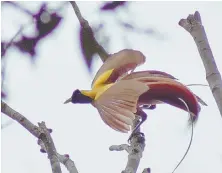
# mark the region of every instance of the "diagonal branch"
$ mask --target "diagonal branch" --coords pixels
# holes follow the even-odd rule
[[[17,9],[26,14],[30,16],[33,16],[33,13],[29,10],[20,5],[19,3],[10,1],[8,1],[4,2],[10,5],[16,9]]]
[[[220,112],[220,113],[222,117],[222,82],[221,75],[218,69],[211,49],[209,44],[205,30],[201,20],[201,18],[200,14],[197,10],[194,14],[188,16],[187,19],[182,19],[179,21],[179,25],[185,29],[186,31],[190,33],[194,40],[198,49],[200,55],[206,71],[206,78],[208,82]]]
[[[6,102],[1,101],[1,112],[5,114],[9,117],[16,121],[29,131],[31,134],[38,138],[39,138],[39,136],[43,133],[39,127],[35,125],[31,122],[28,119],[18,112],[14,110],[5,103]]]
[[[1,112],[16,121],[20,124],[26,129],[34,136],[39,139],[38,140],[38,144],[42,147],[40,151],[44,151],[47,152],[51,165],[53,173],[61,173],[62,171],[61,172],[60,162],[65,165],[66,169],[67,168],[70,173],[78,173],[73,161],[66,155],[61,155],[57,152],[52,138],[50,134],[50,130],[46,128],[45,122],[38,123],[39,127],[35,125],[31,122],[24,116],[7,105],[5,102],[1,101]]]
[[[70,1],[71,4],[78,19],[83,30],[84,28],[85,32],[89,33],[90,36],[92,32],[93,33],[92,29],[89,24],[87,20],[85,20],[81,14],[81,13],[75,1]],[[98,43],[93,34],[92,35],[92,47],[93,45],[95,49],[98,54],[103,62],[105,62],[105,61],[109,56],[109,55],[103,47]]]
[[[12,38],[6,45],[7,46],[3,47],[2,46],[1,57],[3,57],[8,49],[12,46],[13,42],[18,35],[21,34],[24,28],[23,26],[21,27],[20,28],[17,32]]]

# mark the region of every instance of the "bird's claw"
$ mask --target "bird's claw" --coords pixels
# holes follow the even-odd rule
[[[128,143],[130,144],[133,137],[140,137],[144,138],[145,134],[144,136],[144,133],[140,132],[132,132],[128,139]]]
[[[140,129],[141,124],[147,119],[147,114],[140,108],[138,108],[137,111],[136,115],[138,115],[137,118],[138,118],[136,124],[136,125],[131,134],[129,138],[128,139],[128,143],[131,143],[131,139],[136,136],[137,137],[138,135],[142,138],[144,139],[144,134],[140,132],[139,127]]]

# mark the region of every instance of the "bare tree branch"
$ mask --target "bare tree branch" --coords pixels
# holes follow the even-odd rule
[[[179,21],[179,25],[185,29],[186,31],[190,33],[194,40],[197,46],[200,55],[204,65],[206,72],[206,78],[208,82],[220,112],[220,113],[222,117],[222,82],[221,75],[218,69],[208,41],[206,33],[203,25],[201,19],[200,13],[197,10],[194,14],[188,16],[187,19],[182,19]]]
[[[60,155],[58,152],[57,154],[58,158],[60,162],[64,164],[64,165],[70,173],[78,173],[77,168],[75,166],[74,162],[70,159],[68,155]]]
[[[46,128],[45,122],[38,123],[39,127],[37,126],[36,126],[25,117],[21,114],[14,110],[5,103],[6,102],[1,101],[1,112],[5,114],[16,121],[29,131],[31,134],[38,138],[38,143],[41,147],[40,151],[44,152],[43,151],[47,152],[51,165],[53,173],[61,173],[61,171],[60,162],[65,165],[69,172],[72,173],[78,173],[73,161],[70,159],[68,155],[61,155],[57,152],[53,141],[50,134],[50,130]]]
[[[31,134],[38,138],[39,138],[42,133],[43,133],[41,129],[40,128],[36,126],[25,117],[21,114],[18,112],[14,110],[5,103],[6,102],[1,101],[1,112],[5,114],[9,117],[16,121],[29,131]]]
[[[82,28],[86,31],[84,32],[93,33],[92,29],[89,24],[87,20],[85,20],[81,14],[81,13],[75,1],[70,1],[71,4],[78,19]],[[109,55],[105,50],[97,41],[94,36],[93,34],[93,43],[92,43],[95,47],[96,51],[99,55],[102,61],[105,62],[105,61],[109,56]]]
[[[131,151],[129,152],[127,164],[125,170],[121,172],[124,173],[136,173],[140,162],[141,157],[142,159],[142,154],[144,150],[145,146],[145,138],[144,134],[140,132],[140,128],[139,127],[135,134],[130,141],[130,143]],[[133,129],[140,123],[139,117],[138,115],[136,119],[135,117],[135,121],[134,119],[132,130]]]
[[[114,145],[110,146],[109,150],[112,151],[123,151],[124,150],[128,152],[129,153],[131,149],[131,147],[127,144],[124,144],[120,145]]]
[[[48,130],[45,124],[45,122],[40,122],[42,123],[38,123],[39,127],[43,130],[43,133],[39,136],[39,140],[40,138],[44,144],[44,145],[46,149],[47,154],[51,164],[52,170],[53,173],[60,173],[62,172],[61,169],[58,157],[57,158],[57,153],[54,143]]]
[[[128,158],[127,164],[125,170],[121,172],[124,173],[136,173],[137,170],[140,162],[141,157],[142,159],[142,154],[144,150],[145,146],[145,138],[143,134],[143,133],[140,132],[140,130],[139,128],[136,132],[136,134],[132,137],[130,142],[130,146],[126,144],[118,145],[113,145],[109,148],[111,152],[112,151],[120,151],[124,150],[128,152],[129,153]],[[140,123],[138,115],[137,118],[134,120],[133,125],[134,126],[133,129]]]

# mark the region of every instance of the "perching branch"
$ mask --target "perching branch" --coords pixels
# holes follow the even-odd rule
[[[187,19],[182,19],[179,21],[179,25],[185,29],[186,31],[190,33],[194,40],[197,46],[200,55],[204,65],[206,72],[206,78],[208,82],[220,112],[220,113],[222,117],[222,82],[221,75],[218,69],[208,41],[206,33],[203,25],[201,19],[200,13],[197,10],[194,14],[188,16]]]
[[[81,13],[75,1],[70,1],[71,4],[78,19],[83,30],[84,30],[89,33],[89,36],[92,32],[93,33],[92,29],[89,24],[87,20],[85,20],[81,14]],[[97,41],[94,36],[95,35],[92,35],[93,39],[92,44],[92,46],[94,46],[96,50],[95,50],[98,54],[103,62],[105,62],[105,61],[109,56],[109,55],[105,50]]]
[[[38,143],[41,147],[41,151],[43,151],[47,152],[48,156],[49,159],[51,164],[52,170],[53,173],[61,173],[61,171],[60,162],[64,164],[70,173],[78,173],[73,161],[68,157],[70,156],[64,155],[64,156],[57,153],[55,146],[50,134],[50,130],[46,128],[45,122],[38,123],[39,127],[35,125],[31,122],[25,117],[21,114],[14,110],[5,103],[6,102],[1,101],[1,112],[5,114],[9,117],[16,121],[29,131],[31,134],[38,138]]]
[[[136,173],[137,171],[138,165],[139,167],[140,159],[142,158],[142,154],[144,150],[145,146],[145,138],[144,134],[140,132],[140,128],[138,128],[138,129],[135,136],[134,135],[130,141],[131,151],[130,153],[129,151],[128,160],[125,170],[121,173]],[[132,129],[134,129],[140,121],[139,118],[139,116],[138,115],[136,119],[134,120]]]
[[[142,159],[142,154],[144,150],[145,146],[145,138],[144,134],[140,132],[140,127],[133,136],[130,141],[130,145],[125,144],[119,145],[113,145],[108,149],[111,151],[120,151],[124,150],[128,152],[129,153],[128,158],[127,164],[125,170],[121,172],[124,173],[136,173],[138,167],[140,162],[141,157]],[[139,123],[139,116],[137,116],[133,123],[133,130]]]

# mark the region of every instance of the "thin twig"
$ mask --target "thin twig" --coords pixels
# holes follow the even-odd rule
[[[26,14],[30,16],[33,16],[33,13],[29,10],[20,5],[19,3],[10,1],[8,1],[4,2],[12,6],[17,9],[18,9]]]
[[[20,28],[17,32],[12,38],[6,45],[3,49],[2,47],[3,50],[1,54],[1,56],[2,58],[5,54],[7,50],[13,43],[13,42],[18,35],[23,31],[24,27],[23,26],[21,27]]]
[[[124,144],[120,145],[114,145],[110,146],[109,150],[112,151],[123,151],[124,150],[128,152],[129,153],[131,149],[131,147],[127,144]]]
[[[205,30],[203,25],[201,19],[200,13],[197,11],[193,14],[188,16],[187,19],[182,19],[179,21],[179,25],[185,29],[186,31],[190,33],[194,40],[198,49],[200,55],[206,71],[206,78],[210,87],[220,112],[220,113],[222,117],[222,82],[221,75],[218,69],[211,49],[209,44]]]
[[[85,32],[92,33],[93,33],[92,29],[89,24],[87,20],[82,17],[84,16],[82,16],[80,11],[75,1],[70,1],[71,4],[78,19],[83,30],[84,28]],[[109,55],[106,51],[97,41],[94,36],[93,34],[93,43],[92,43],[95,47],[96,51],[100,57],[103,62],[105,62],[105,61],[109,56]]]
[[[185,86],[205,86],[209,87],[209,85],[205,84],[188,84]]]

